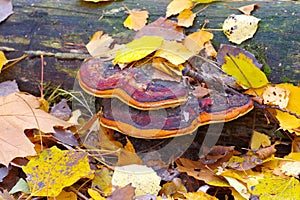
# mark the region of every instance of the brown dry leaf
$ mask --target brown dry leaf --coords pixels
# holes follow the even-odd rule
[[[276,148],[274,147],[279,143],[276,143],[268,147],[263,148],[257,151],[256,153],[259,157],[259,158],[263,160],[270,157],[276,152]]]
[[[255,8],[255,7],[259,7],[261,5],[259,4],[252,4],[244,6],[238,8],[238,10],[239,10],[243,13],[247,15],[250,15],[251,13]]]
[[[12,1],[10,0],[0,0],[0,22],[4,21],[6,18],[12,14],[13,14],[13,8]]]
[[[239,156],[232,156],[228,162],[227,161],[226,166],[236,170],[242,171],[251,169],[260,164],[263,162],[257,155],[241,155]]]
[[[201,98],[209,94],[209,89],[206,88],[201,86],[202,85],[197,85],[197,87],[196,85],[192,91],[192,93],[195,97],[200,98]]]
[[[143,162],[140,158],[135,152],[134,146],[132,144],[128,138],[126,138],[127,142],[123,150],[122,148],[118,156],[118,161],[116,165],[119,166],[123,166],[133,164],[143,164]]]
[[[292,151],[290,152],[300,152],[300,136],[295,136],[297,137],[293,138],[292,143]]]
[[[174,0],[172,1],[168,4],[166,13],[166,17],[170,17],[169,16],[178,14],[182,11],[186,9],[189,9],[193,7],[193,2],[190,0]]]
[[[196,16],[195,12],[194,14],[190,9],[186,9],[182,11],[181,11],[178,16],[177,18],[178,20],[178,24],[179,26],[188,27],[192,26],[195,18]]]
[[[0,73],[1,71],[3,66],[9,62],[10,61],[6,59],[5,55],[1,50],[0,53]]]
[[[208,56],[213,57],[211,58],[216,58],[217,54],[217,52],[214,47],[210,41],[209,41],[204,44],[205,52],[207,55]]]
[[[109,48],[114,40],[115,39],[111,38],[108,34],[103,34],[103,31],[97,31],[92,37],[88,44],[87,43],[86,47],[91,56],[97,56],[102,55],[106,53],[108,52],[106,51],[112,50]]]
[[[164,183],[160,191],[160,194],[163,194],[165,196],[170,196],[174,198],[175,199],[181,198],[184,196],[181,194],[186,193],[187,193],[187,189],[186,188],[183,184],[180,178],[175,178],[170,182]]]
[[[124,26],[130,29],[132,29],[136,31],[142,29],[145,25],[147,23],[148,13],[149,15],[148,11],[143,11],[129,10],[129,15],[124,22]]]
[[[107,200],[121,200],[119,199],[126,200],[130,200],[134,199],[135,193],[135,188],[130,185],[132,184],[130,184],[126,185],[127,186],[117,188],[111,195],[112,196],[107,197]]]
[[[184,37],[183,29],[182,27],[178,27],[176,22],[162,17],[160,17],[155,21],[150,24],[149,24],[144,27],[136,34],[135,39],[142,38],[140,37],[147,36],[159,36],[165,39],[166,40],[172,40],[181,41]]]
[[[193,53],[187,49],[184,45],[175,41],[163,41],[163,43],[159,49],[156,52],[154,56],[157,57],[161,57],[166,59],[175,65],[179,65],[183,63],[191,57],[193,56]]]
[[[196,32],[195,32],[189,35],[184,39],[183,43],[186,48],[195,54],[197,54],[203,49],[205,44],[210,41],[213,37],[213,34],[209,32],[201,30]]]
[[[211,185],[224,187],[228,187],[229,185],[226,181],[217,175],[213,172],[215,170],[225,162],[232,156],[228,155],[226,156],[215,163],[206,165],[204,164],[200,161],[192,161],[188,159],[182,158],[176,160],[177,168],[178,166],[178,171],[182,173],[187,173],[188,175],[193,177],[198,180],[202,180]]]
[[[289,97],[290,91],[286,89],[274,86],[270,86],[270,85],[266,87],[265,90],[262,95],[264,102],[264,104],[271,105],[276,105],[280,107],[281,108],[286,108],[288,104],[289,100]]]
[[[34,146],[26,136],[25,137],[24,130],[27,129],[38,129],[44,133],[55,132],[53,128],[54,126],[69,127],[72,125],[71,124],[56,118],[49,114],[39,109],[40,103],[37,97],[28,94],[20,93],[13,93],[5,97],[0,97],[0,120],[2,131],[0,138],[0,153],[1,151],[0,159],[0,163],[1,163],[7,166],[11,160],[17,157],[23,157],[36,154]]]

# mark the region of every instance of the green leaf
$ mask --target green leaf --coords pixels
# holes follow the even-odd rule
[[[16,184],[9,192],[9,194],[14,194],[18,192],[21,192],[26,194],[30,194],[30,189],[26,181],[22,178],[20,178],[18,182]]]

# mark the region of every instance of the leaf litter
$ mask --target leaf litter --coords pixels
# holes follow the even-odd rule
[[[28,94],[14,93],[5,97],[0,97],[0,119],[5,130],[1,137],[1,152],[5,152],[0,159],[0,163],[7,166],[15,162],[13,158],[22,157],[29,162],[21,168],[27,176],[26,181],[20,179],[23,185],[28,186],[31,196],[45,196],[58,199],[77,199],[83,193],[70,192],[66,188],[75,187],[80,188],[85,185],[82,180],[91,182],[84,194],[93,199],[131,199],[138,196],[143,197],[153,197],[168,199],[218,199],[205,192],[200,191],[188,192],[187,187],[182,178],[173,177],[171,181],[162,184],[157,172],[143,164],[143,160],[138,156],[133,145],[127,137],[125,145],[115,140],[112,135],[111,131],[102,129],[106,134],[97,133],[102,142],[97,143],[99,149],[74,149],[70,146],[78,146],[73,137],[78,131],[67,131],[73,143],[60,135],[60,139],[56,137],[54,141],[70,149],[63,150],[49,144],[44,140],[45,144],[35,142],[41,140],[41,136],[50,137],[46,133],[58,134],[56,128],[64,129],[73,126],[69,123],[58,119],[39,109],[40,105],[39,99]],[[198,4],[212,3],[212,0],[205,1],[173,0],[168,5],[166,9],[166,17],[162,17],[147,25],[148,11],[129,10],[129,15],[123,25],[138,32],[132,42],[120,46],[117,50],[112,48],[114,39],[101,31],[96,32],[86,47],[92,56],[100,56],[109,52],[114,64],[124,65],[124,67],[133,66],[132,63],[151,59],[155,60],[154,68],[158,69],[167,73],[165,77],[156,77],[162,80],[181,81],[175,77],[181,77],[184,64],[191,58],[204,52],[213,59],[216,57],[218,66],[222,66],[223,71],[235,78],[237,84],[245,89],[248,95],[252,95],[254,100],[271,110],[271,114],[278,120],[280,128],[299,135],[300,124],[299,119],[299,86],[288,84],[270,84],[267,78],[261,70],[261,65],[251,53],[235,46],[227,45],[222,45],[217,52],[211,42],[213,35],[208,29],[203,28],[186,36],[183,28],[192,26],[196,14],[191,10]],[[272,143],[270,139],[266,134],[254,130],[249,149],[237,152],[234,147],[216,146],[208,150],[206,157],[193,161],[186,158],[175,159],[175,166],[178,171],[215,188],[228,188],[235,199],[249,199],[252,194],[264,199],[275,198],[286,199],[299,199],[297,195],[299,188],[299,157],[297,152],[293,152],[283,158],[276,157],[276,146],[279,142]],[[224,21],[222,29],[230,42],[239,44],[253,37],[257,30],[260,19],[250,15],[259,4],[252,4],[236,8],[244,15],[231,15]],[[106,153],[115,157],[119,166],[113,168],[103,157]],[[197,87],[194,94],[203,97],[208,93],[206,88]],[[1,68],[9,62],[1,51],[0,60]],[[10,195],[5,190],[0,193],[0,198],[11,199]],[[167,18],[177,14],[177,22]],[[26,194],[25,189],[13,192]],[[97,164],[90,162],[93,158],[99,162]],[[92,0],[96,3],[102,0]],[[100,155],[100,161],[95,155]],[[32,130],[39,130],[37,134]],[[93,171],[91,167],[98,170]]]

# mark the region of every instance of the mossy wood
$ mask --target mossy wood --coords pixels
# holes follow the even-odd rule
[[[39,51],[46,52],[52,56],[45,56],[44,82],[52,82],[56,85],[60,84],[66,89],[72,89],[75,77],[83,60],[88,55],[83,45],[87,43],[94,32],[101,30],[113,36],[120,43],[130,41],[135,32],[129,30],[122,25],[127,15],[123,3],[130,9],[146,9],[150,12],[149,22],[153,21],[161,16],[165,16],[166,7],[170,0],[146,0],[140,1],[132,0],[108,2],[95,4],[78,0],[61,1],[51,0],[20,0],[14,2],[14,14],[0,24],[0,49],[5,51],[7,58],[14,58],[31,51],[32,55],[14,66],[1,72],[0,81],[16,79],[21,90],[30,92],[39,95],[38,89],[41,75],[41,65]],[[260,7],[254,11],[253,15],[261,19],[258,30],[254,37],[239,46],[255,54],[262,64],[269,65],[272,71],[269,77],[270,81],[275,83],[284,81],[288,81],[299,84],[300,76],[300,23],[299,2],[295,1],[251,2],[226,2],[232,7],[238,7],[252,3],[259,3]],[[187,34],[196,30],[202,26],[205,19],[209,20],[208,28],[221,28],[224,20],[231,14],[239,14],[239,10],[229,10],[222,2],[211,3],[207,9],[197,14],[197,18],[193,26],[186,31]],[[228,40],[221,31],[214,31],[213,45],[218,49],[221,43],[229,44]],[[195,7],[194,12],[201,9],[205,6],[200,4]]]

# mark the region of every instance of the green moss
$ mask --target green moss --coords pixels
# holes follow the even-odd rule
[[[58,71],[67,73],[70,77],[75,78],[76,78],[77,74],[77,70],[75,70],[72,68],[67,68],[62,66],[58,63],[56,61],[55,65],[55,69]]]
[[[241,49],[242,48],[250,52],[255,56],[259,63],[263,64],[262,69],[267,76],[268,76],[272,73],[272,69],[270,67],[267,63],[267,59],[266,48],[263,44],[253,43],[249,43],[245,45],[241,45]]]

